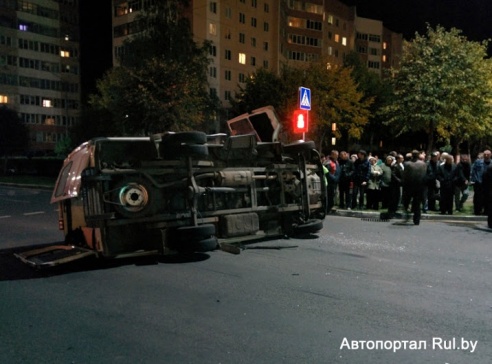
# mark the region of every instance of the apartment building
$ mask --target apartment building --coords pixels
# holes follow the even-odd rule
[[[337,0],[223,0],[219,1],[201,0],[191,0],[188,15],[190,19],[195,40],[200,43],[206,40],[213,42],[208,78],[211,92],[218,95],[224,107],[230,105],[228,101],[238,89],[256,69],[263,67],[277,73],[284,64],[301,68],[309,62],[324,59],[328,59],[328,66],[342,65],[345,57],[350,51],[357,51],[372,72],[382,75],[382,69],[397,64],[401,50],[402,39],[401,35],[384,28],[382,22],[358,17],[356,13],[356,8],[348,6]],[[131,35],[136,29],[133,22],[137,13],[149,4],[151,0],[113,0],[113,43],[114,65],[125,38]]]
[[[0,0],[0,103],[18,112],[23,122],[28,126],[30,133],[30,151],[42,152],[54,151],[56,143],[68,134],[68,129],[77,122],[80,104],[79,22],[78,17],[78,0]]]

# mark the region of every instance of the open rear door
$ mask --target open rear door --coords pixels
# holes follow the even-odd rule
[[[71,262],[91,256],[97,255],[97,252],[79,247],[67,245],[55,245],[36,249],[20,253],[15,253],[14,255],[26,264],[36,268],[51,267]]]
[[[232,136],[241,135],[247,135],[251,134],[255,135],[258,142],[276,142],[278,141],[281,125],[277,114],[272,106],[266,106],[261,108],[253,110],[252,112],[243,114],[227,121],[227,124]]]

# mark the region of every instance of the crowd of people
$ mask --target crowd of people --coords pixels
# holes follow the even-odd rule
[[[469,155],[461,154],[456,162],[452,155],[435,151],[428,156],[422,151],[415,150],[405,155],[395,152],[391,152],[380,159],[377,155],[372,155],[363,150],[351,155],[345,151],[332,150],[328,155],[322,155],[322,160],[327,188],[327,211],[331,212],[337,204],[340,209],[358,209],[381,210],[389,218],[394,217],[400,207],[407,217],[412,211],[414,224],[419,225],[421,213],[436,211],[444,215],[452,215],[454,211],[461,211],[470,194],[470,189],[473,188],[473,214],[488,216],[488,224],[492,229],[492,166],[490,149],[486,149],[472,162]]]

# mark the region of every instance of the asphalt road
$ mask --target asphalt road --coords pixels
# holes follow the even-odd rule
[[[308,238],[271,240],[246,246],[239,256],[220,251],[183,257],[163,258],[158,260],[90,261],[50,271],[37,272],[17,261],[12,255],[13,251],[48,238],[51,242],[59,236],[56,226],[56,214],[41,193],[12,190],[8,195],[0,186],[0,216],[11,216],[0,219],[0,358],[5,363],[377,363],[490,363],[492,356],[492,269],[491,232],[483,221],[463,224],[422,221],[420,226],[329,216],[321,233]],[[47,212],[26,217],[25,212],[43,211]],[[22,225],[24,230],[17,236],[15,230]]]

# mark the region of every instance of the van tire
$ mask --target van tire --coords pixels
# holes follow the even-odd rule
[[[289,144],[283,146],[283,152],[287,154],[296,154],[315,149],[315,145],[314,141],[305,141],[307,142],[301,141],[297,141],[297,142]]]
[[[194,131],[188,132],[181,132],[166,134],[163,137],[161,143],[164,143],[166,145],[178,146],[182,144],[205,144],[207,141],[207,136],[204,132]]]
[[[206,252],[216,250],[218,247],[218,239],[214,236],[207,239],[204,239],[196,243],[195,251],[198,252]]]
[[[138,218],[152,215],[156,212],[158,204],[157,197],[157,193],[154,189],[153,185],[147,180],[139,177],[127,177],[117,183],[114,189],[113,198],[115,209],[121,216],[128,218]]]
[[[323,221],[319,220],[309,220],[308,222],[294,226],[293,230],[293,234],[296,235],[306,235],[318,232],[319,231],[323,228]]]
[[[166,145],[161,148],[160,153],[163,159],[168,160],[178,160],[183,157],[206,157],[209,155],[208,150],[208,146],[199,144],[183,144],[181,145]]]
[[[216,231],[215,225],[211,224],[202,224],[204,225],[192,226],[180,227],[176,229],[177,235],[177,239],[181,242],[185,243],[193,241],[201,241],[215,235]]]

